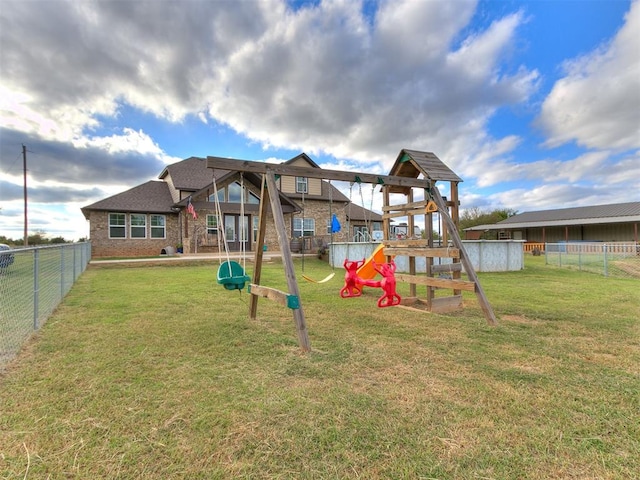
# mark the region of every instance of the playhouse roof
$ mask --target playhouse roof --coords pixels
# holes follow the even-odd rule
[[[462,179],[456,175],[453,171],[432,152],[425,152],[407,149],[402,149],[399,154],[389,174],[390,175],[411,178],[418,178],[422,174],[424,178],[434,181],[441,181],[462,182]],[[401,187],[399,191],[405,191]],[[392,189],[392,192],[396,190]]]

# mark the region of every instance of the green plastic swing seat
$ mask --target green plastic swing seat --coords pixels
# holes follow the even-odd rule
[[[223,285],[226,290],[240,290],[244,289],[246,283],[250,280],[249,276],[245,274],[244,270],[238,262],[234,261],[226,261],[220,265],[217,274],[217,283]]]

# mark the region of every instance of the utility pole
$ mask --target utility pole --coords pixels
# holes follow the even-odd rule
[[[23,167],[24,189],[24,240],[23,242],[25,247],[28,246],[28,231],[27,198],[27,162],[26,147],[23,143],[22,147],[23,159]]]

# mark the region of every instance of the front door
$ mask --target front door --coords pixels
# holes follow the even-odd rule
[[[249,216],[245,215],[241,223],[241,215],[225,214],[224,218],[225,236],[228,247],[230,251],[240,251],[243,243],[245,251],[250,251],[250,245]]]

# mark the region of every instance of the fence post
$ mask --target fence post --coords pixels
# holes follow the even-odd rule
[[[561,267],[562,267],[562,249],[562,245],[558,245],[558,266]],[[565,248],[566,250],[566,246],[565,244]]]
[[[605,277],[608,276],[607,254],[608,246],[609,245],[605,244],[603,246],[603,252],[604,254],[603,259],[604,275]]]
[[[64,299],[65,291],[65,246],[61,244],[60,255],[60,300]]]
[[[582,265],[581,261],[582,257],[582,245],[579,245],[577,246],[578,250],[578,261],[579,271],[583,270],[582,269],[581,267]]]
[[[34,257],[33,273],[34,277],[33,292],[33,304],[34,308],[33,327],[34,331],[38,329],[39,297],[39,249],[35,247],[34,251]]]
[[[549,256],[548,247],[548,243],[544,243],[544,249],[545,261],[545,265],[548,265],[549,263],[548,254]]]

